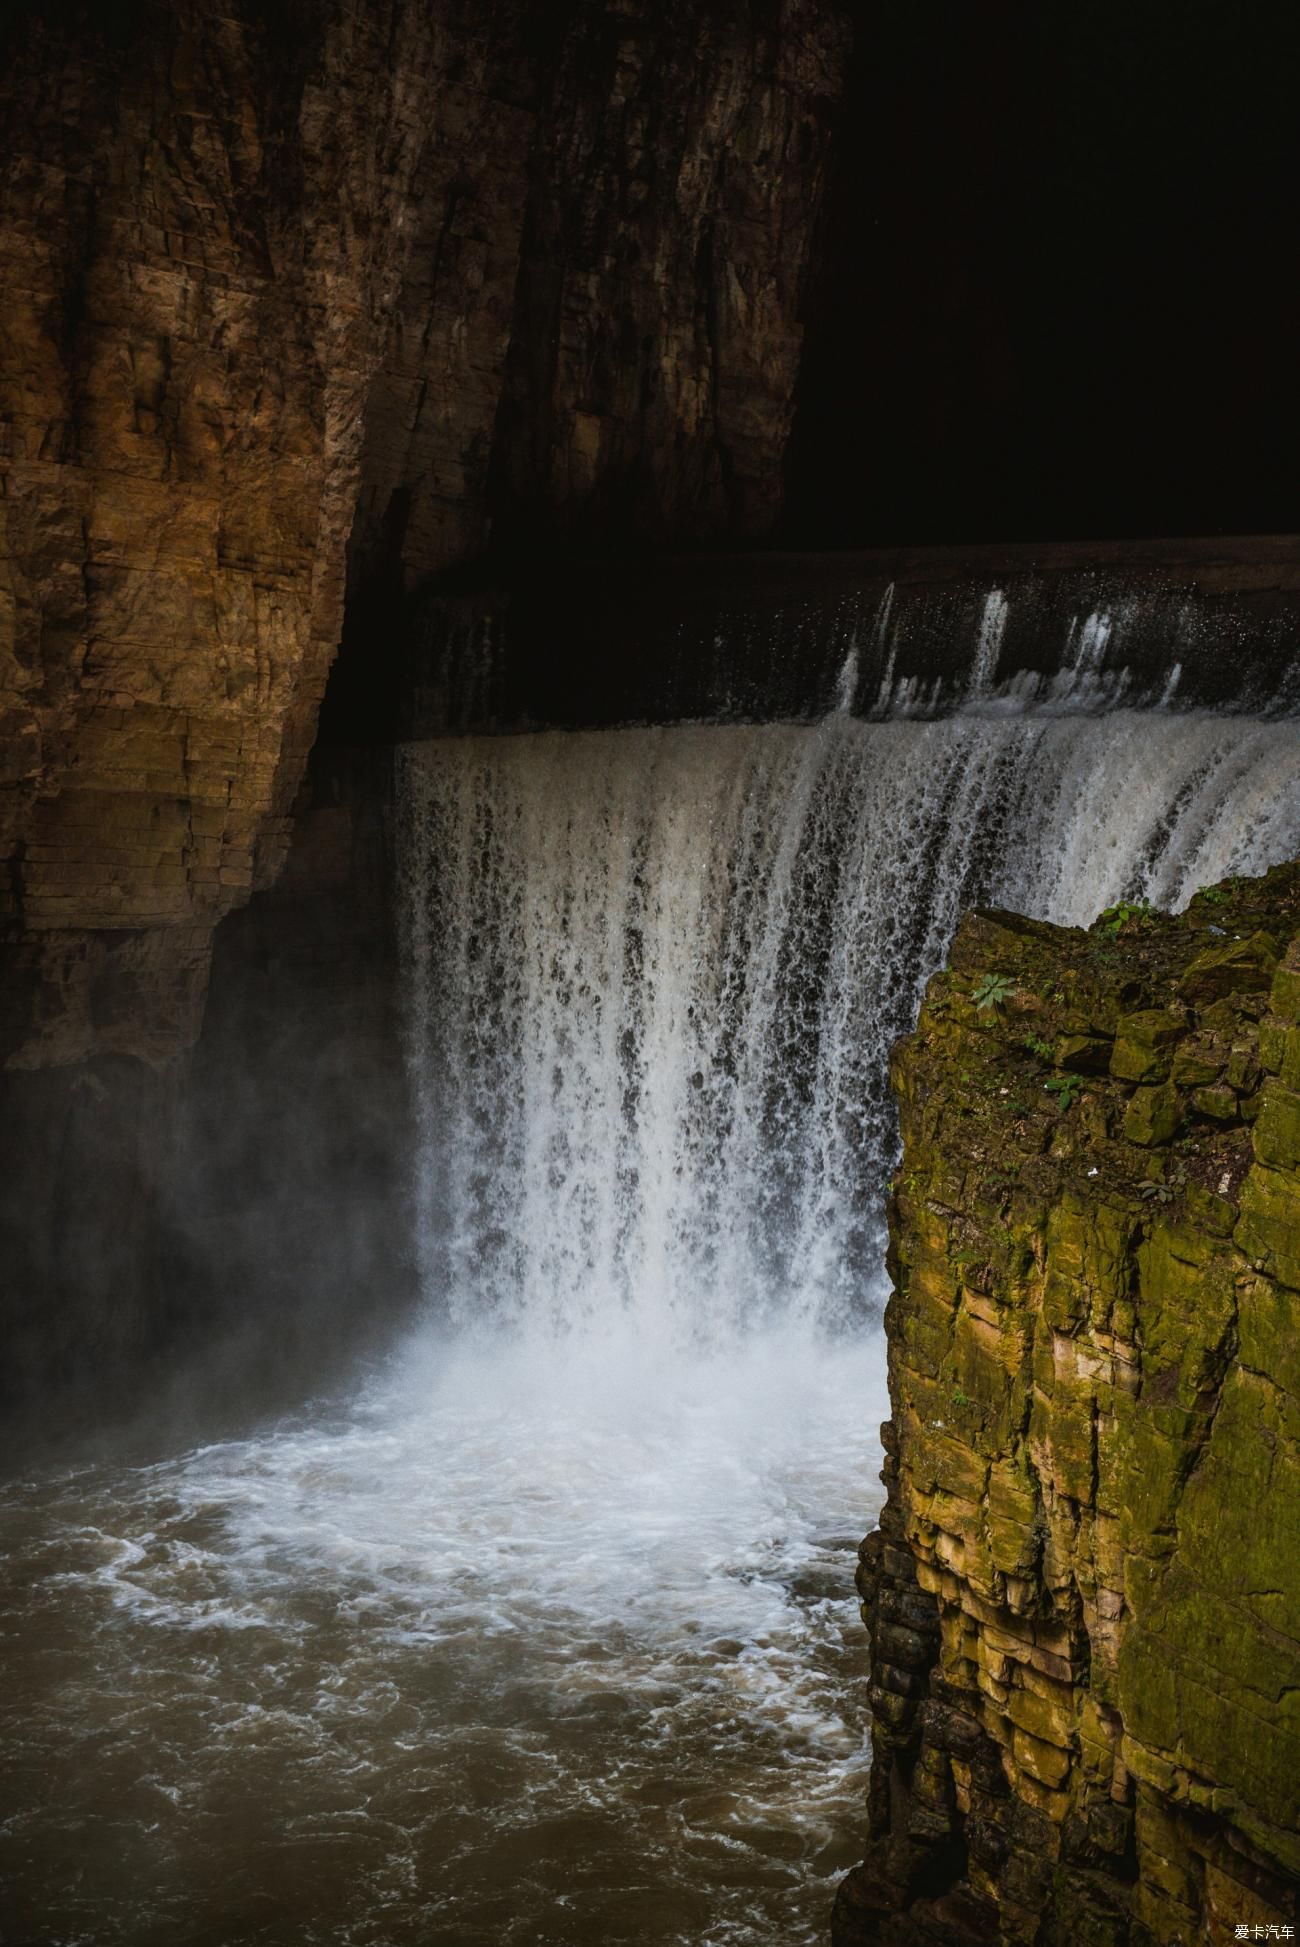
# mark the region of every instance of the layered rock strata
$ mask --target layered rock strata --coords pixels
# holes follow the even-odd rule
[[[894,1064],[904,1152],[892,1194],[886,1509],[864,1547],[860,1583],[873,1651],[869,1854],[839,1893],[837,1947],[925,1942],[1191,1943],[1286,1937],[1300,1886],[1300,865],[1202,891],[1177,919],[1122,907],[1083,934],[991,912],[969,918]]]
[[[560,536],[642,541],[761,536],[781,511],[783,457],[793,421],[812,242],[848,53],[848,7],[839,0],[690,0],[670,10],[647,0],[573,0],[559,7],[539,0],[447,0],[439,10],[440,92],[415,184],[414,239],[383,365],[372,395],[352,567],[357,588],[389,575],[406,588],[494,543],[536,549]]]
[[[0,231],[6,310],[0,337],[0,757],[3,770],[4,921],[30,982],[7,981],[6,1055],[27,1068],[125,1048],[157,1061],[189,1045],[197,1026],[212,926],[276,868],[342,616],[345,552],[356,493],[365,401],[401,270],[411,179],[423,147],[432,33],[427,11],[401,0],[265,10],[188,1],[174,8],[116,8],[91,23],[73,10],[14,29],[0,112],[7,161]]]
[[[328,674],[347,625],[353,681],[334,716],[337,745],[374,737],[346,720],[397,658],[389,597],[484,551],[495,529],[643,538],[760,532],[776,512],[801,339],[799,311],[847,44],[842,0],[698,0],[670,15],[647,0],[275,0],[59,3],[12,7],[0,27],[0,278],[0,1063],[0,1111],[15,1160],[0,1180],[0,1245],[13,1353],[1,1391],[34,1388],[147,1341],[172,1259],[164,1221],[179,1152],[202,1182],[194,1119],[214,1130],[185,1075],[205,1007],[214,929],[282,870]],[[275,1155],[248,1143],[241,1123],[245,1195],[274,1201]],[[257,1076],[267,1114],[305,1078],[295,1060]],[[262,913],[245,940],[269,941],[293,901]],[[221,1026],[222,1058],[247,1061]]]
[[[648,2],[285,0],[273,7],[133,4],[20,10],[7,25],[0,116],[6,162],[0,212],[0,845],[7,866],[0,907],[10,953],[0,1012],[0,1057],[27,1068],[125,1050],[159,1061],[193,1042],[213,925],[278,871],[326,677],[342,632],[350,534],[354,588],[418,580],[482,550],[498,512],[543,530],[755,534],[776,514],[800,345],[799,307],[847,40],[846,9],[827,0],[698,0],[671,18]]]

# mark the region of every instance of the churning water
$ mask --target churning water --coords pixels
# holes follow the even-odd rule
[[[1094,718],[973,713],[936,721],[645,730],[436,743],[405,752],[401,780],[408,1046],[422,1133],[413,1164],[428,1315],[351,1393],[242,1439],[137,1468],[92,1466],[14,1484],[3,1500],[6,1805],[0,1840],[8,1941],[220,1947],[249,1943],[668,1944],[812,1943],[822,1937],[831,1884],[859,1847],[866,1748],[864,1647],[851,1593],[852,1544],[871,1522],[884,1398],[877,1328],[880,1189],[892,1155],[883,1062],[967,903],[986,899],[1073,922],[1126,894],[1177,905],[1205,881],[1300,852],[1300,786],[1293,724],[1142,712]]]
[[[882,1382],[869,1342],[818,1362],[801,1334],[778,1334],[686,1362],[607,1339],[509,1347],[419,1334],[351,1401],[143,1470],[88,1470],[11,1489],[0,1522],[10,1569],[4,1601],[6,1814],[0,1841],[6,1947],[119,1942],[141,1947],[555,1943],[813,1940],[835,1875],[851,1864],[862,1791],[864,1655],[851,1601],[852,1548],[870,1516]]]

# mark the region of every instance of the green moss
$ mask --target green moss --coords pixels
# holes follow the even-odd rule
[[[1266,1019],[1260,1026],[1259,1054],[1262,1067],[1279,1078],[1285,1086],[1300,1091],[1300,1027],[1290,1027],[1280,1020]]]
[[[1271,985],[1270,1002],[1273,1013],[1286,1023],[1294,1025],[1300,1024],[1300,966],[1295,964],[1296,957],[1294,947],[1284,965],[1277,970]]]
[[[1273,980],[1278,961],[1277,939],[1265,932],[1257,930],[1247,938],[1217,944],[1196,956],[1182,975],[1178,984],[1180,994],[1194,1005],[1204,1005],[1230,994],[1268,990]]]
[[[1051,1058],[1055,1067],[1087,1075],[1103,1074],[1108,1072],[1113,1044],[1111,1038],[1103,1034],[1085,1031],[1062,1034],[1052,1049]]]
[[[1162,1009],[1148,1009],[1124,1015],[1119,1020],[1110,1061],[1110,1073],[1118,1079],[1134,1082],[1159,1082],[1169,1075],[1174,1047],[1188,1026],[1183,1015]]]
[[[1242,1189],[1240,1218],[1233,1238],[1252,1266],[1266,1270],[1291,1290],[1300,1291],[1300,1186],[1293,1173],[1257,1166],[1249,1172]]]
[[[1225,1197],[1217,1194],[1198,1184],[1192,1184],[1186,1189],[1185,1198],[1189,1218],[1198,1227],[1217,1236],[1230,1236],[1237,1219],[1237,1207]]]
[[[1127,1253],[1134,1222],[1128,1208],[1087,1195],[1079,1185],[1066,1187],[1048,1217],[1045,1238],[1042,1313],[1045,1323],[1068,1333],[1088,1319],[1103,1323],[1110,1318],[1116,1301],[1124,1296],[1128,1282]]]
[[[1233,1046],[1224,1069],[1224,1079],[1231,1088],[1240,1093],[1251,1093],[1260,1082],[1260,1066],[1255,1046]]]
[[[1231,1087],[1220,1085],[1193,1089],[1191,1097],[1192,1105],[1196,1112],[1217,1121],[1234,1122],[1239,1119],[1239,1107],[1237,1095]]]
[[[1174,1056],[1171,1071],[1171,1079],[1178,1085],[1184,1087],[1197,1087],[1210,1085],[1217,1080],[1223,1065],[1222,1045],[1212,1037],[1201,1036],[1180,1046]]]
[[[1229,885],[1197,918],[1159,920],[1110,940],[988,914],[965,923],[954,947],[955,982],[897,1055],[908,1189],[894,1202],[894,1269],[905,1293],[888,1315],[901,1475],[890,1495],[944,1616],[947,1701],[985,1724],[1012,1787],[1005,1817],[1065,1833],[1094,1796],[1109,1807],[1117,1759],[1137,1779],[1139,1878],[1121,1884],[1094,1850],[1088,1871],[1134,1920],[1130,1938],[1200,1937],[1209,1869],[1243,1839],[1280,1873],[1300,1849],[1300,1645],[1300,943],[1300,865]],[[1040,1098],[1047,1061],[1064,1074],[1091,1077],[1068,1114],[1027,1113],[1015,1103]],[[973,977],[992,966],[1015,978],[1014,995],[978,1021],[967,997]],[[1238,937],[1206,939],[1207,915]],[[1014,1905],[1006,1871],[997,1888]]]
[[[1159,1146],[1169,1142],[1177,1132],[1182,1118],[1181,1098],[1171,1082],[1161,1086],[1139,1087],[1134,1093],[1125,1112],[1123,1132],[1127,1141],[1143,1147]]]
[[[1254,1131],[1254,1151],[1260,1162],[1277,1169],[1294,1170],[1300,1168],[1300,1094],[1284,1087],[1280,1082],[1273,1082],[1265,1089]],[[1297,1211],[1300,1217],[1300,1186],[1298,1186]]]

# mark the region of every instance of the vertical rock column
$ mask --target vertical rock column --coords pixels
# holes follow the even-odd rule
[[[894,1064],[905,1148],[892,1196],[887,1503],[859,1576],[873,1648],[874,1745],[868,1857],[842,1887],[834,1919],[837,1947],[928,1942],[1218,1943],[1295,1924],[1300,1871],[1300,899],[1300,866],[1202,891],[1179,919],[1122,908],[1084,935],[994,913],[969,918]]]
[[[179,1301],[162,1261],[173,1168],[186,1140],[182,1083],[201,1014],[215,925],[276,872],[342,618],[346,549],[357,488],[364,405],[406,249],[406,210],[429,109],[431,13],[411,1],[124,4],[17,8],[4,25],[0,202],[0,792],[0,1060],[7,1156],[0,1192],[6,1359],[0,1394],[33,1400],[79,1379],[92,1389],[144,1357]]]
[[[417,180],[417,237],[369,415],[363,483],[353,550],[354,587],[390,576],[406,589],[493,544],[526,553],[559,541],[656,544],[761,537],[778,517],[802,354],[804,300],[848,55],[850,10],[843,0],[685,0],[671,11],[651,0],[450,0],[440,9],[438,110]]]
[[[356,492],[363,407],[401,265],[409,185],[423,137],[430,58],[428,10],[394,0],[357,7],[247,9],[191,0],[179,7],[123,9],[12,28],[0,113],[6,156],[0,235],[6,305],[0,340],[0,835],[8,862],[0,919],[15,940],[1,1040],[11,1065],[34,1067],[119,1047],[154,1059],[189,1045],[196,1026],[212,926],[275,868],[341,620],[346,545]]]

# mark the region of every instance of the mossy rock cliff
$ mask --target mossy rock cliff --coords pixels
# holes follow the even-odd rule
[[[840,1889],[835,1943],[1075,1943],[1130,1947],[1288,1937],[1300,1888],[1300,863],[1203,891],[1179,917],[1123,908],[1084,933],[992,911],[969,916],[893,1064],[904,1151],[892,1191],[886,1504],[858,1577],[873,1645],[874,1746],[867,1859]]]

